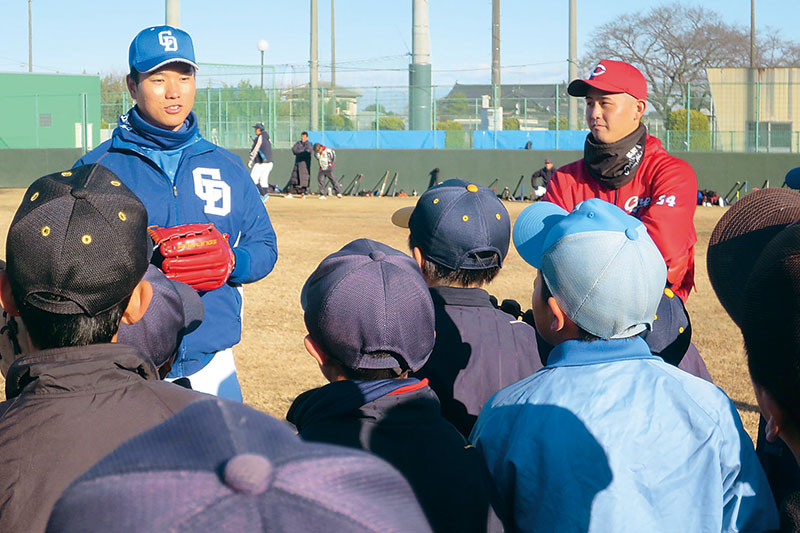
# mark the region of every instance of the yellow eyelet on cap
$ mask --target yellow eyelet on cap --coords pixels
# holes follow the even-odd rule
[[[43,226],[41,230],[41,235],[45,237],[46,237],[50,234],[51,230],[49,226]]]
[[[439,203],[439,199],[437,198],[436,197],[433,201],[433,204],[437,204]]]
[[[654,317],[654,321],[658,320],[658,316],[657,313]]]
[[[664,292],[665,294],[668,298],[672,298],[675,296],[674,292],[670,289],[669,288],[665,288]]]
[[[70,177],[72,174],[72,172],[70,171],[65,171],[61,173],[61,176],[66,177]]]
[[[500,220],[502,219],[501,214],[497,213],[496,216],[497,219]]]
[[[681,333],[683,333],[685,329],[684,327],[680,327],[679,329],[679,333],[683,334]]]
[[[110,183],[113,186],[117,187],[121,185],[121,182],[118,180],[111,180]]]
[[[83,244],[87,245],[91,244],[92,240],[92,236],[87,234],[82,236],[81,240]]]
[[[465,222],[469,220],[469,219],[468,215],[463,215],[462,218],[463,221]]]
[[[30,201],[35,201],[39,196],[39,192],[37,191],[31,196]]]
[[[468,191],[473,193],[478,192],[479,189],[477,185],[473,184],[469,184],[467,187],[467,189]]]
[[[118,211],[118,216],[121,221],[126,221],[127,219],[127,217],[125,213],[121,211],[119,213]]]

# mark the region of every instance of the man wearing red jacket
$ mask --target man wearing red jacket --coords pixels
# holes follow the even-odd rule
[[[641,121],[646,108],[647,84],[643,75],[634,66],[619,61],[603,60],[595,68],[588,79],[573,80],[567,88],[570,96],[585,97],[587,122],[590,132],[586,139],[583,158],[558,169],[548,185],[544,200],[552,202],[570,211],[580,202],[589,198],[599,198],[614,204],[641,220],[659,249],[668,267],[667,279],[673,292],[685,302],[694,284],[694,245],[697,240],[693,220],[696,207],[697,185],[695,173],[688,163],[668,154],[658,139],[649,135]]]

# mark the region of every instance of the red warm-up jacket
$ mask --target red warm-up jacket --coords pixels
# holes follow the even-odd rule
[[[668,268],[667,280],[672,284],[672,290],[685,302],[694,284],[694,245],[697,240],[693,218],[696,210],[697,182],[695,173],[689,164],[668,154],[658,138],[647,135],[644,155],[632,181],[617,189],[607,188],[592,178],[583,159],[573,162],[558,169],[548,185],[544,200],[552,202],[570,211],[581,201],[591,198],[599,198],[614,204],[642,221],[663,256]]]

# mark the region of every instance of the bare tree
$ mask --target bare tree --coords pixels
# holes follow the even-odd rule
[[[709,67],[746,67],[749,63],[749,30],[725,23],[715,11],[699,7],[686,7],[677,3],[652,8],[648,12],[629,14],[601,26],[593,34],[599,36],[591,42],[589,50],[582,60],[583,65],[592,65],[603,58],[624,60],[638,67],[647,78],[649,91],[648,103],[665,119],[673,108],[686,106],[688,91],[691,91],[690,108],[699,110],[707,108],[710,97],[705,71]],[[783,39],[779,32],[768,29],[757,42],[757,60],[760,66],[782,66],[797,65],[800,58],[800,44]]]

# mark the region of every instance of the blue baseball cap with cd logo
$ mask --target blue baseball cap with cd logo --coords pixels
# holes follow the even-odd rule
[[[192,40],[188,33],[178,28],[164,25],[146,28],[138,33],[132,42],[129,49],[129,67],[141,73],[151,72],[164,65],[175,62],[187,63],[196,69],[199,68],[195,60],[195,54]]]

